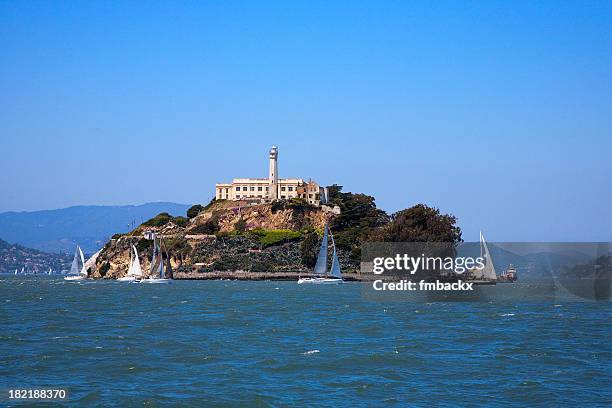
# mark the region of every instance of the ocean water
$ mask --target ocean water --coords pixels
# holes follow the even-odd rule
[[[612,308],[609,302],[520,298],[522,289],[534,291],[532,284],[500,285],[495,290],[514,291],[513,300],[501,302],[379,302],[364,297],[359,282],[335,286],[298,285],[294,282],[178,281],[168,285],[144,285],[103,281],[65,282],[61,278],[0,276],[0,406],[15,404],[5,397],[9,388],[68,388],[69,398],[57,405],[78,406],[154,407],[159,406],[365,406],[609,406],[612,396]]]

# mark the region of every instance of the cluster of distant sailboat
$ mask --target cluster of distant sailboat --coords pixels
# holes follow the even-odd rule
[[[153,242],[153,248],[149,276],[145,278],[140,262],[137,248],[132,244],[130,250],[130,262],[126,276],[116,279],[120,282],[147,283],[170,283],[173,276],[170,257],[161,239],[154,235]],[[87,263],[85,262],[83,253],[80,247],[77,246],[69,273],[63,279],[67,281],[78,281],[88,279]],[[164,252],[166,255],[165,263],[163,256]]]
[[[172,267],[169,254],[160,238],[154,237],[154,243],[149,276],[144,279],[137,249],[133,244],[131,245],[130,256],[130,264],[126,276],[117,279],[118,281],[123,282],[148,283],[170,283],[173,277]],[[166,255],[165,263],[163,257],[164,252]]]
[[[51,267],[49,270],[45,272],[44,271],[40,272],[38,270],[30,271],[26,271],[25,266],[23,266],[20,271],[17,267],[14,272],[14,275],[29,275],[31,274],[36,275],[40,274],[45,275],[51,275],[54,273]]]

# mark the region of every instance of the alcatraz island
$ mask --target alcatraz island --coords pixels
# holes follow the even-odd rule
[[[97,279],[116,279],[127,275],[132,245],[136,248],[143,271],[148,271],[155,236],[163,240],[165,261],[172,268],[173,279],[236,279],[253,280],[270,279],[294,280],[311,272],[316,260],[322,232],[326,223],[333,232],[344,279],[363,280],[368,278],[360,274],[361,246],[363,242],[433,242],[460,242],[461,232],[454,216],[440,213],[437,209],[421,204],[390,214],[376,207],[374,197],[360,193],[344,192],[338,183],[323,187],[311,179],[294,178],[280,179],[278,168],[279,149],[274,145],[269,152],[269,178],[236,178],[230,183],[218,183],[215,187],[215,196],[207,205],[194,205],[187,211],[186,216],[172,216],[167,213],[161,213],[125,234],[115,234],[95,256],[88,271],[88,276]]]

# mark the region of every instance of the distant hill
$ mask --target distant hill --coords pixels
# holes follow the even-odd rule
[[[120,232],[126,232],[150,218],[162,212],[166,212],[175,215],[185,215],[186,211],[191,205],[166,202],[157,202],[140,205],[114,206],[76,206],[62,209],[27,212],[10,212],[0,213],[0,238],[7,241],[46,252],[58,253],[63,252],[72,253],[76,244],[80,245],[84,252],[91,254],[101,248],[111,235]]]
[[[72,255],[51,254],[14,244],[10,244],[5,241],[0,239],[0,273],[14,272],[15,269],[21,271],[22,267],[26,273],[40,273],[47,272],[50,268],[56,273],[69,268],[72,259]]]

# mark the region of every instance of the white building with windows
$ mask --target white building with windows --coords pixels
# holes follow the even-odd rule
[[[278,174],[278,147],[272,146],[269,153],[269,173],[268,178],[239,178],[233,179],[232,183],[218,183],[215,187],[216,192],[215,196],[217,200],[234,200],[259,201],[263,202],[281,199],[301,198],[305,200],[309,203],[318,206],[325,201],[325,190],[312,180],[308,181],[300,178],[279,179]]]

